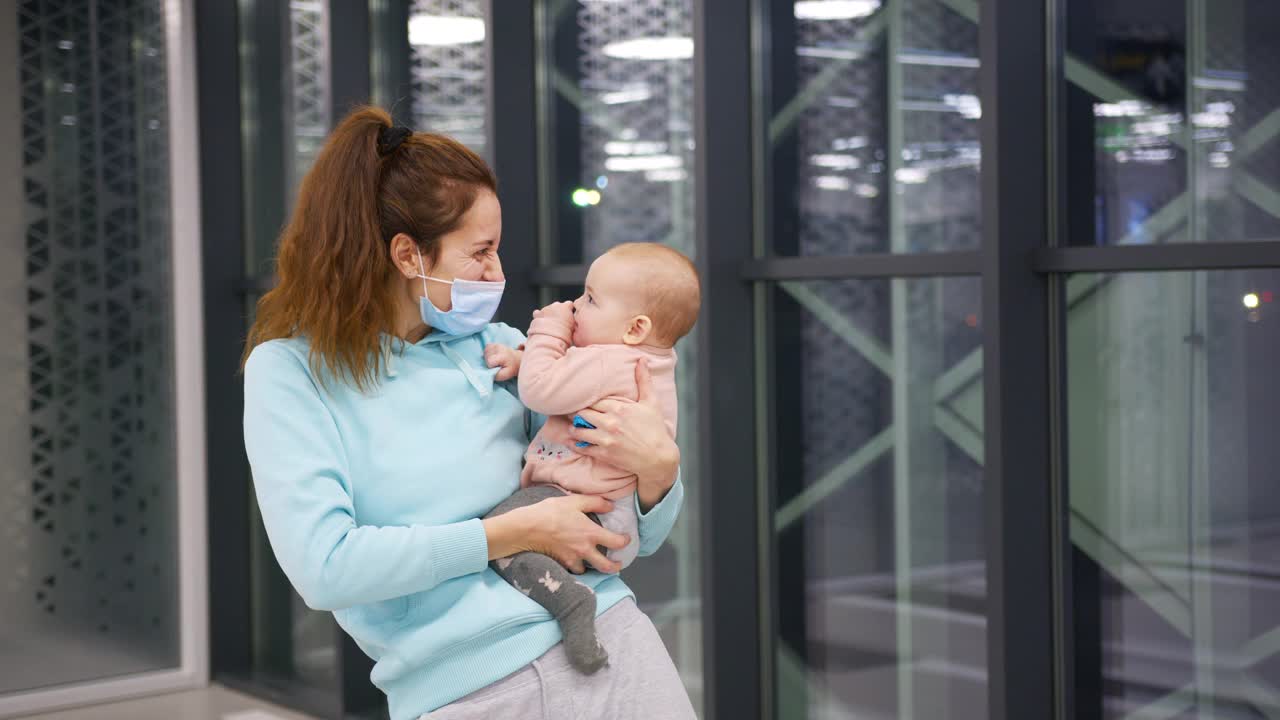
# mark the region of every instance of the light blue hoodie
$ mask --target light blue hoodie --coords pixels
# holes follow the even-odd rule
[[[498,323],[473,336],[457,337],[435,334],[414,345],[398,343],[379,385],[363,394],[347,383],[323,383],[311,372],[305,339],[275,340],[254,348],[245,371],[245,441],[258,501],[273,550],[287,576],[310,608],[328,610],[376,663],[370,678],[387,694],[392,720],[411,720],[496,681],[529,664],[562,639],[556,622],[544,609],[499,578],[487,565],[487,541],[480,518],[517,489],[524,449],[542,422],[519,403],[514,383],[493,383],[495,371],[484,367],[483,348],[488,341],[517,346],[525,340],[519,331]],[[652,554],[668,536],[683,502],[683,486],[678,480],[665,499],[640,518],[641,555]],[[632,594],[620,578],[591,572],[581,578],[596,589],[599,613]]]

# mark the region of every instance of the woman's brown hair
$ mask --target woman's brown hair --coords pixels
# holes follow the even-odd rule
[[[400,142],[387,112],[377,107],[363,107],[350,114],[333,130],[301,185],[291,219],[280,236],[276,266],[277,285],[257,303],[257,315],[246,342],[245,361],[254,347],[269,340],[304,336],[309,340],[311,369],[319,376],[323,370],[364,390],[381,374],[383,333],[394,334],[398,299],[395,278],[398,274],[389,256],[389,241],[400,232],[410,236],[433,264],[439,258],[439,238],[455,229],[482,189],[496,192],[496,179],[482,158],[452,138],[430,133],[413,133]]]

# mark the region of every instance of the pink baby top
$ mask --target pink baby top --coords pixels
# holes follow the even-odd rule
[[[553,305],[548,310],[535,310],[519,374],[519,390],[521,399],[527,407],[549,418],[527,450],[520,485],[553,484],[573,493],[601,495],[613,501],[625,498],[635,491],[636,476],[578,453],[570,434],[573,415],[603,399],[610,398],[634,402],[639,396],[634,374],[638,360],[645,357],[651,374],[653,390],[673,439],[677,429],[676,355],[674,350],[616,344],[572,347],[573,315],[569,306]]]

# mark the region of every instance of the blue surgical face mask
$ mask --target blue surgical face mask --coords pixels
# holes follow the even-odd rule
[[[500,303],[505,287],[505,281],[474,281],[458,279],[449,281],[426,276],[421,254],[419,253],[420,277],[423,281],[424,295],[420,300],[420,309],[423,322],[433,329],[454,336],[464,336],[473,334],[485,328],[491,321]],[[448,312],[437,309],[427,296],[427,280],[451,285],[452,308]]]

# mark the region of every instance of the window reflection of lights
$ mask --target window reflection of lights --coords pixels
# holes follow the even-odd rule
[[[1126,100],[1114,103],[1094,103],[1094,117],[1136,117],[1146,115],[1149,111],[1148,106],[1141,102],[1133,100]]]
[[[832,143],[832,149],[839,151],[854,150],[866,147],[867,143],[867,139],[862,136],[854,136],[852,137],[835,139]]]
[[[572,193],[571,200],[578,207],[589,207],[597,205],[602,201],[602,194],[597,190],[582,188],[578,188]]]
[[[681,167],[676,169],[669,169],[653,170],[645,172],[645,179],[650,182],[680,182],[688,179],[688,174],[686,170]]]
[[[607,176],[602,175],[597,178],[596,183],[597,188],[603,190],[607,188],[608,184],[608,180]]]
[[[899,53],[898,60],[901,64],[929,66],[963,68],[980,68],[979,58],[959,55],[936,53]]]
[[[810,156],[810,163],[816,166],[838,170],[853,170],[858,169],[861,165],[861,161],[857,157],[847,154],[833,154],[817,154]]]
[[[953,108],[963,116],[970,119],[977,119],[981,117],[981,107],[979,99],[976,95],[968,94],[958,94],[956,95],[948,94],[943,97],[945,103]]]
[[[640,38],[610,43],[604,46],[603,53],[610,58],[629,60],[680,60],[692,58],[694,53],[694,43],[691,37],[662,37]]]
[[[867,56],[868,46],[864,45],[859,46],[839,47],[816,47],[806,46],[798,47],[796,51],[797,56],[853,61],[859,60]]]
[[[1195,77],[1193,83],[1196,88],[1240,92],[1246,91],[1246,84],[1243,79],[1199,77]]]
[[[1258,307],[1260,303],[1260,297],[1255,293],[1248,293],[1242,299],[1244,306],[1249,309],[1254,309]]]
[[[1176,156],[1173,150],[1166,148],[1157,149],[1137,148],[1132,153],[1132,158],[1135,162],[1151,164],[1159,164],[1173,161]]]
[[[682,159],[674,155],[648,155],[644,156],[624,156],[610,157],[605,160],[605,168],[611,172],[636,172],[662,170],[674,170],[682,167]]]
[[[1124,164],[1128,162],[1130,158],[1128,151],[1121,150],[1116,152],[1114,156],[1116,161],[1121,164]]]
[[[855,189],[856,194],[861,197],[870,199],[879,196],[879,190],[873,185],[864,183],[858,185]]]
[[[862,18],[870,15],[880,8],[880,0],[798,0],[794,6],[794,15],[796,19],[805,20],[844,20]]]
[[[1229,155],[1223,152],[1211,152],[1208,157],[1209,162],[1212,167],[1220,169],[1224,169],[1230,167],[1230,159]]]
[[[855,98],[839,96],[826,97],[826,105],[833,107],[846,108],[851,109],[861,107],[861,102]]]
[[[604,150],[606,154],[614,156],[655,155],[666,153],[668,147],[667,143],[659,141],[609,141],[604,144]]]
[[[485,27],[483,19],[471,17],[454,17],[417,14],[410,16],[408,23],[408,33],[410,46],[452,46],[482,42],[485,37]]]
[[[818,189],[834,191],[849,191],[852,187],[852,182],[847,178],[836,176],[819,176],[814,178],[813,183]]]
[[[899,182],[905,184],[921,184],[927,182],[930,174],[929,171],[921,168],[900,168],[895,171],[895,179]]]
[[[1221,112],[1200,112],[1192,115],[1192,122],[1197,126],[1215,128],[1225,128],[1231,126],[1231,118],[1229,114]]]
[[[604,104],[613,105],[637,102],[642,102],[651,99],[652,95],[647,86],[638,86],[600,94],[599,98]]]

